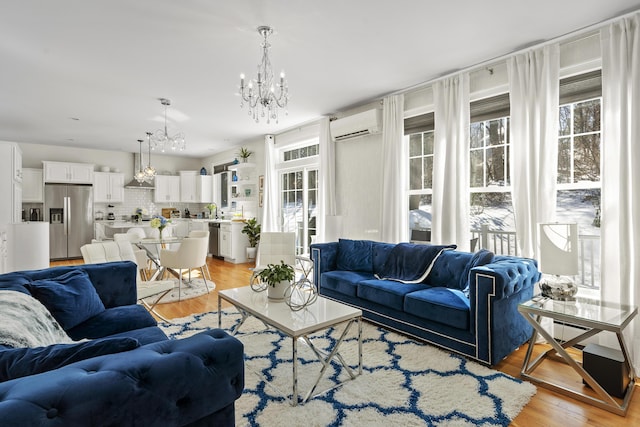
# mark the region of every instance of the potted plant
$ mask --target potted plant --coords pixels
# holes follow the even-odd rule
[[[247,235],[249,243],[249,247],[246,248],[247,258],[250,259],[255,259],[256,255],[257,248],[260,238],[261,226],[254,217],[246,220],[245,224],[242,230],[241,229],[242,233]]]
[[[268,298],[276,300],[283,300],[285,297],[285,293],[295,276],[293,267],[285,263],[281,260],[281,264],[268,264],[266,268],[258,273],[260,280],[268,285]]]
[[[245,147],[241,147],[238,153],[238,156],[242,159],[243,163],[246,163],[247,162],[249,157],[254,153]]]

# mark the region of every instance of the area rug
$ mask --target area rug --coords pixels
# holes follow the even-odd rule
[[[329,390],[303,405],[293,407],[286,396],[290,395],[292,386],[291,339],[264,325],[255,318],[249,318],[241,328],[237,336],[245,345],[245,390],[236,404],[236,425],[241,426],[415,426],[508,426],[536,392],[535,386],[461,357],[363,321],[363,374],[332,389],[338,379],[349,379],[344,369],[337,363],[332,363],[317,390]],[[182,338],[210,328],[218,327],[218,313],[205,313],[160,324],[161,328],[172,338]],[[321,366],[307,345],[299,345],[298,380],[300,394],[305,394],[314,383]],[[339,350],[349,366],[357,368],[357,343],[355,327]],[[313,336],[314,345],[325,348],[337,339],[343,328],[339,326]],[[223,311],[222,327],[228,330],[239,321],[239,315],[231,308]],[[304,312],[292,313],[292,316],[304,316]]]
[[[181,292],[179,293],[179,283],[178,279],[173,278],[163,280],[169,280],[174,282],[174,288],[157,303],[161,304],[179,301],[179,296],[180,294],[180,300],[185,300],[197,297],[205,294],[208,292],[203,279],[201,278],[192,278],[191,283],[187,283],[186,279],[183,280]],[[208,290],[210,291],[215,289],[215,284],[212,280],[207,280]],[[151,305],[152,305],[159,296],[152,296],[144,300]]]

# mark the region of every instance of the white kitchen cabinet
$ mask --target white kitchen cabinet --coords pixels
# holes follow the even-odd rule
[[[22,218],[22,166],[21,162],[22,156],[20,147],[15,143],[6,143],[2,142],[0,145],[0,194],[7,196],[4,203],[0,203],[0,225],[16,222],[21,222]]]
[[[13,162],[12,163],[13,167],[14,179],[17,182],[22,182],[23,178],[22,163],[22,152],[18,145],[14,145],[12,149]]]
[[[22,203],[44,203],[43,169],[22,168]]]
[[[68,183],[93,184],[94,164],[60,162],[48,161],[43,161],[44,179],[44,183]]]
[[[155,180],[155,192],[154,199],[155,203],[180,202],[180,176],[156,175]]]
[[[209,175],[198,175],[196,181],[196,188],[197,202],[202,203],[214,203],[213,194],[213,176]]]
[[[231,203],[231,210],[237,212],[242,212],[245,218],[252,217],[257,215],[258,189],[258,181],[255,172],[255,163],[239,163],[228,167],[232,174],[232,178],[229,191]]]
[[[195,203],[198,201],[196,193],[197,193],[197,171],[179,171],[180,185],[180,202]]]
[[[219,241],[220,255],[224,257],[225,261],[233,263],[243,263],[247,262],[246,255],[246,249],[249,245],[247,236],[241,232],[245,222],[236,221],[221,223]]]
[[[124,174],[120,173],[100,172],[94,172],[94,202],[99,203],[120,203],[124,202]]]
[[[220,225],[219,246],[220,255],[226,259],[231,257],[231,250],[232,246],[231,235],[231,223],[223,223]]]

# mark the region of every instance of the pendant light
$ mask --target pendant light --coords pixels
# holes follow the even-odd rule
[[[149,182],[153,181],[156,175],[156,171],[155,169],[151,164],[151,137],[152,133],[150,132],[146,132],[148,143],[148,165],[144,170],[145,180]]]
[[[143,141],[144,140],[141,139],[137,140],[139,143],[139,167],[135,174],[134,175],[135,180],[139,183],[143,183],[146,179],[146,175],[142,165],[142,143]]]

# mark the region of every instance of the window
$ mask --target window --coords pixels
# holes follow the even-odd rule
[[[280,177],[281,211],[281,228],[283,232],[296,232],[296,254],[309,254],[309,247],[314,241],[317,232],[316,225],[318,195],[319,146],[317,138],[310,140],[304,141],[294,145],[289,145],[281,151],[281,162],[277,165]]]
[[[433,112],[423,115],[405,119],[405,133],[409,146],[409,211],[410,241],[430,241],[431,219],[431,209],[432,201],[431,197],[433,177],[434,118]]]
[[[580,273],[576,283],[585,288],[598,289],[600,285],[600,204],[601,172],[600,168],[601,138],[601,72],[599,70],[560,80],[560,93],[557,184],[558,190],[557,196],[556,219],[560,222],[577,222],[579,234]]]
[[[513,211],[510,182],[510,152],[511,148],[510,129],[510,101],[508,93],[471,102],[470,109],[471,116],[470,131],[470,226],[473,238],[480,238],[486,248],[500,254],[516,254],[515,220]]]

